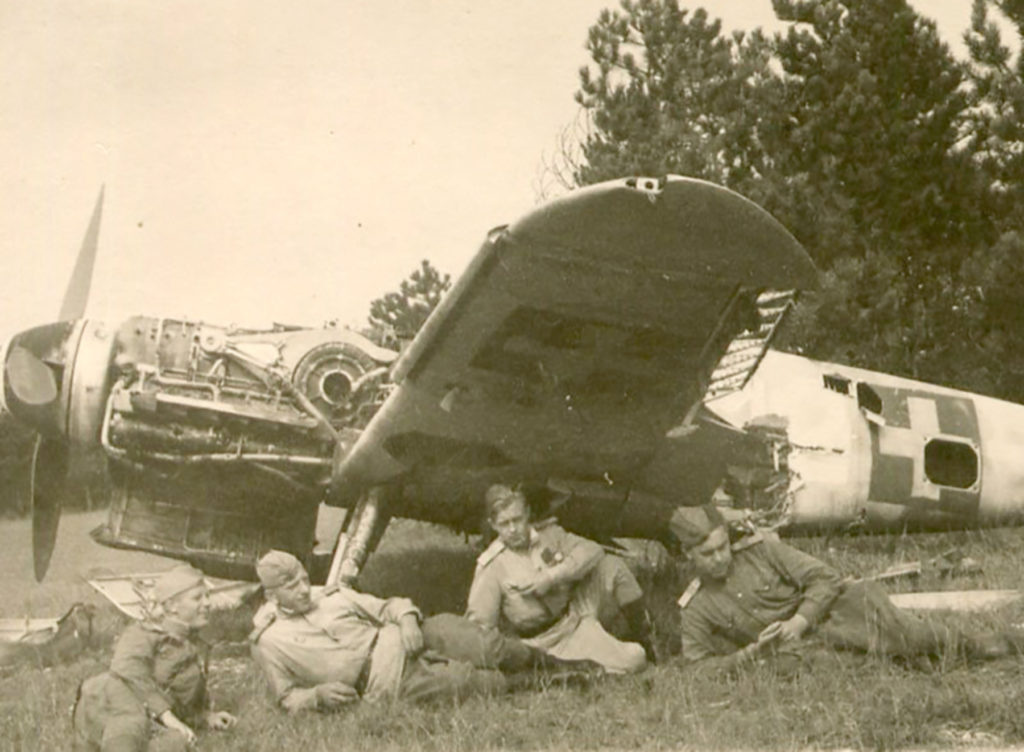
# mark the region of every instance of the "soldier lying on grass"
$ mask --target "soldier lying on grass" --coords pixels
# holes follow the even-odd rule
[[[831,647],[911,660],[957,654],[974,659],[992,659],[1020,652],[1021,637],[1010,633],[966,634],[952,625],[918,617],[896,607],[881,586],[870,582],[843,583],[838,573],[821,561],[782,542],[754,534],[733,543],[722,515],[713,505],[677,508],[669,524],[694,566],[697,576],[680,599],[683,659],[688,663],[734,670],[782,646],[792,646],[812,634]]]
[[[537,685],[538,679],[589,678],[600,672],[600,667],[586,661],[561,661],[493,630],[486,630],[457,615],[443,614],[425,618],[408,598],[379,598],[345,587],[333,586],[314,598],[306,571],[294,555],[272,550],[258,562],[257,571],[268,601],[255,615],[251,649],[279,704],[290,712],[308,709],[328,710],[361,700],[397,699],[417,702],[442,698],[462,699],[475,694],[499,694],[511,689]]]

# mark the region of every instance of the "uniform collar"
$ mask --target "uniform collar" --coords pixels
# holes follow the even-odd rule
[[[303,612],[298,612],[284,607],[276,603],[274,605],[276,611],[279,616],[290,619],[307,617],[317,610],[320,604],[321,598],[317,596],[311,596],[311,608]]]
[[[184,642],[195,638],[199,630],[188,627],[177,620],[167,620],[155,621],[147,620],[139,623],[143,629],[163,635],[180,642]]]

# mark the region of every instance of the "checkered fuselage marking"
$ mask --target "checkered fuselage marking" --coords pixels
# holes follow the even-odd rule
[[[938,510],[960,516],[976,516],[980,502],[981,491],[980,462],[981,442],[975,403],[969,398],[919,390],[870,385],[882,398],[884,427],[871,423],[871,469],[868,500]],[[969,441],[973,446],[979,459],[978,480],[969,490],[939,486],[928,481],[925,474],[925,446],[928,440],[938,436]]]

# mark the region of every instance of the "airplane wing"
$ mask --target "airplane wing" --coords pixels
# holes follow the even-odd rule
[[[661,180],[639,178],[613,181],[582,189],[541,207],[513,224],[493,230],[465,273],[394,367],[396,388],[334,473],[334,502],[345,505],[369,486],[400,481],[418,488],[401,503],[447,505],[451,511],[404,507],[395,512],[458,524],[467,514],[462,492],[476,494],[482,484],[499,479],[544,481],[555,476],[589,480],[606,487],[664,492],[679,476],[663,470],[677,461],[665,448],[665,435],[704,399],[716,367],[739,332],[758,328],[758,298],[764,291],[814,287],[817,271],[799,243],[765,211],[732,191],[699,180],[671,177]],[[423,492],[433,478],[446,490],[433,496]]]
[[[152,608],[152,590],[163,572],[119,575],[97,575],[86,580],[95,590],[106,598],[120,611],[131,618],[137,620],[143,619]],[[207,577],[211,608],[216,610],[236,608],[259,589],[259,585],[248,582]]]

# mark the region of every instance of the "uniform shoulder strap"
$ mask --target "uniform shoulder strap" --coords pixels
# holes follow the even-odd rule
[[[477,558],[477,569],[481,569],[487,566],[499,555],[505,550],[505,546],[500,539],[496,538]]]
[[[254,617],[254,628],[250,633],[248,637],[249,643],[255,644],[270,626],[274,624],[277,618],[277,614],[275,609],[269,609],[265,611],[262,608]]]
[[[531,523],[535,530],[541,530],[557,524],[557,518],[554,515]]]
[[[680,608],[686,608],[690,602],[697,593],[701,585],[701,581],[699,577],[694,577],[688,585],[680,597],[677,602]]]

